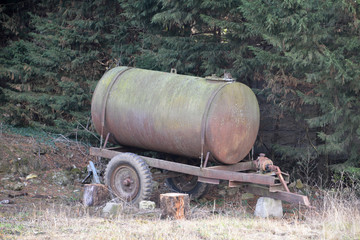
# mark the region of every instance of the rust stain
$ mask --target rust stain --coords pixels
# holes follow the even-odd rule
[[[184,218],[184,201],[183,197],[179,196],[179,198],[178,196],[175,202],[175,210],[176,212],[175,217],[176,219],[180,219]]]
[[[237,82],[227,83],[216,81],[208,81],[204,78],[125,67],[118,67],[106,72],[99,82],[93,95],[91,112],[96,131],[104,137],[110,132],[111,136],[109,141],[123,145],[196,158],[209,151],[219,162],[226,164],[233,164],[242,160],[250,150],[256,138],[259,127],[259,107],[254,93],[245,85]],[[202,146],[202,128],[205,128],[204,138]],[[114,81],[113,80],[120,72],[124,72]],[[206,121],[203,121],[203,117],[206,112]],[[106,119],[102,127],[102,118]],[[221,86],[221,89],[212,97]]]

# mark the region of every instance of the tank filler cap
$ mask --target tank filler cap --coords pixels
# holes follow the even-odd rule
[[[205,77],[206,80],[213,81],[218,81],[233,82],[236,80],[234,79],[233,79],[230,73],[226,72],[225,71],[223,77],[217,77],[216,74],[213,74],[210,76]]]

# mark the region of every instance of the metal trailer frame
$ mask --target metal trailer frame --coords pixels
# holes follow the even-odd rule
[[[290,192],[287,187],[289,180],[289,175],[280,171],[280,169],[272,164],[271,160],[262,155],[257,160],[241,162],[231,165],[222,165],[206,167],[209,156],[209,154],[207,154],[205,161],[201,166],[196,166],[154,158],[137,155],[142,159],[151,167],[189,175],[197,176],[199,182],[214,184],[219,184],[220,180],[225,180],[229,182],[229,187],[239,187],[245,191],[257,195],[281,200],[292,203],[310,206],[310,203],[307,196],[302,195]],[[90,147],[90,155],[110,159],[121,153],[128,152],[133,152],[128,149],[122,147],[112,148],[100,148]],[[259,160],[264,159],[266,164],[267,169],[270,165],[269,173],[262,173],[261,168],[259,172]],[[246,171],[253,171],[251,172],[244,172]]]

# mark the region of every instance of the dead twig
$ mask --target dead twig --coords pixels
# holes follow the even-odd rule
[[[72,142],[65,136],[61,134],[58,135],[60,136],[53,141],[56,142],[63,142],[63,141],[64,140],[68,143]],[[60,140],[62,139],[63,139],[63,140]]]
[[[78,126],[80,125],[77,125],[76,133],[75,134],[76,142],[78,149],[81,153],[82,155],[87,156],[88,156],[86,153],[81,150],[80,145],[78,141],[78,136],[77,131],[78,133]]]
[[[101,140],[96,136],[97,135],[88,129],[86,128],[88,127],[84,127],[80,122],[76,121],[78,124],[79,125],[87,132],[91,134],[93,136],[98,140]]]

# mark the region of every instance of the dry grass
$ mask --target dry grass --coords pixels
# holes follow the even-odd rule
[[[318,220],[321,225],[322,232],[321,236],[325,239],[360,239],[360,200],[356,197],[354,193],[350,192],[347,193],[343,191],[338,191],[334,192],[328,191],[324,192],[322,201],[318,202],[323,205],[318,207],[320,210],[317,217],[312,217],[311,220]]]
[[[74,206],[54,205],[44,207],[40,205],[31,209],[21,209],[15,216],[0,212],[0,239],[125,239],[236,239],[356,239],[360,239],[360,204],[357,198],[345,197],[325,191],[317,202],[316,209],[311,209],[304,213],[281,219],[260,219],[246,213],[244,209],[238,208],[224,210],[219,214],[211,214],[211,207],[194,207],[191,219],[178,221],[160,220],[159,211],[147,212],[141,212],[128,209],[117,216],[112,218],[105,218],[100,216],[100,209],[88,209],[78,205]]]
[[[272,237],[279,239],[300,239],[306,237],[313,237],[317,238],[318,231],[313,231],[309,225],[300,223],[296,221],[288,222],[283,220],[263,219],[259,219],[250,217],[236,218],[224,215],[214,215],[202,218],[178,221],[160,220],[158,216],[152,216],[152,217],[121,215],[114,219],[107,219],[99,217],[81,216],[83,217],[68,217],[69,214],[68,209],[63,207],[59,213],[52,209],[48,209],[42,212],[34,213],[25,220],[20,218],[9,221],[13,229],[12,236],[8,234],[7,237],[11,237],[25,239],[111,239],[246,239],[265,239]]]

